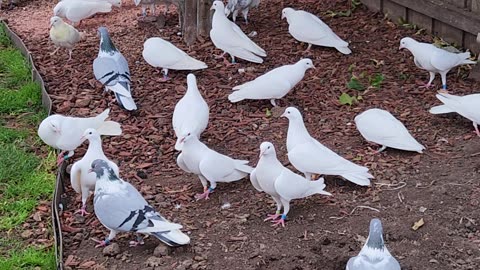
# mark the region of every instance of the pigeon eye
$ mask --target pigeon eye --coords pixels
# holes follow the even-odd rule
[[[267,149],[270,149],[270,146],[268,146]]]
[[[188,133],[187,136],[190,136],[191,134],[192,133]]]
[[[92,135],[92,132],[89,132],[90,135]]]

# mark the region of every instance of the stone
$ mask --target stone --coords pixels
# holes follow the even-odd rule
[[[145,263],[145,266],[154,267],[156,267],[162,265],[163,263],[161,259],[162,258],[154,257],[156,256],[152,256],[148,258]]]
[[[171,253],[171,249],[163,244],[159,244],[155,249],[153,253],[154,256],[159,257],[166,256],[170,254]]]
[[[118,244],[116,243],[111,243],[111,244],[105,247],[102,252],[104,256],[115,256],[119,254],[120,252],[120,248]]]

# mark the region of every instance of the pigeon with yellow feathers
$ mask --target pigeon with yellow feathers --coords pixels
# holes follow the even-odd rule
[[[84,32],[80,32],[72,26],[66,23],[58,16],[55,16],[50,19],[50,38],[57,48],[51,55],[55,54],[60,48],[66,48],[69,52],[69,60],[71,59],[71,55],[75,44],[86,37]]]

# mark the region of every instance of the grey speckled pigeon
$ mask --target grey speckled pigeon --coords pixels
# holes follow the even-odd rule
[[[382,224],[380,220],[375,218],[371,220],[370,224],[369,235],[365,244],[360,252],[357,256],[350,258],[346,266],[346,270],[399,270],[401,269],[400,265],[396,259],[390,254],[388,250],[384,244]]]
[[[129,111],[136,110],[137,107],[131,95],[131,78],[128,63],[124,56],[118,50],[113,43],[106,28],[104,27],[99,27],[98,31],[100,35],[100,46],[98,55],[93,64],[93,69],[95,77],[98,80],[104,85],[106,91],[110,90],[114,92],[119,105],[124,109]]]
[[[92,162],[90,171],[95,172],[97,179],[94,198],[94,207],[95,213],[100,222],[111,231],[109,235],[104,241],[94,240],[98,243],[97,247],[108,245],[118,232],[133,232],[147,234],[154,236],[169,246],[176,246],[185,245],[190,242],[190,238],[179,230],[182,226],[168,221],[163,217],[152,207],[148,203],[142,196],[137,189],[117,176],[106,160],[98,159]],[[134,246],[143,243],[140,238],[130,244]]]
[[[232,14],[232,18],[235,23],[236,19],[236,18],[239,12],[241,12],[245,20],[246,24],[248,24],[248,13],[251,7],[252,8],[258,7],[259,3],[260,5],[260,0],[229,0],[225,8],[225,15],[228,17],[231,12]]]

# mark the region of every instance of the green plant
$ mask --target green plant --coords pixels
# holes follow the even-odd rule
[[[377,73],[372,76],[369,76],[369,83],[370,87],[375,88],[380,88],[380,87],[383,82],[385,78],[383,74],[379,73]]]
[[[360,82],[360,78],[362,77],[358,77],[352,74],[351,78],[350,79],[347,83],[347,88],[359,91],[361,91],[365,90],[365,86]]]
[[[338,100],[341,105],[350,105],[350,106],[354,104],[359,102],[359,100],[362,100],[362,96],[351,96],[347,93],[342,93],[339,97],[339,99]]]
[[[356,9],[356,8],[362,4],[360,0],[351,0],[350,3],[350,7],[348,10],[344,11],[336,11],[328,10],[325,14],[325,15],[333,18],[336,17],[350,17],[352,14]]]

